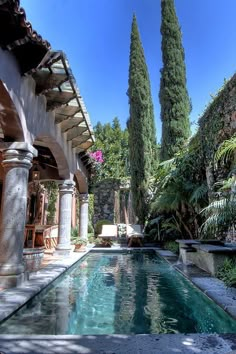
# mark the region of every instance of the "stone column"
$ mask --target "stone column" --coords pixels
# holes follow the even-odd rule
[[[80,238],[86,240],[87,242],[88,236],[88,195],[87,193],[85,194],[80,194],[79,199],[80,203],[80,207],[79,224],[79,234]]]
[[[72,195],[74,188],[75,183],[71,180],[64,180],[59,186],[59,220],[58,239],[58,243],[56,247],[56,254],[65,255],[69,255],[71,248],[70,240],[71,234],[71,224],[72,202]]]
[[[9,148],[3,150],[3,160],[2,164],[4,169],[3,186],[2,200],[0,220],[0,284],[4,287],[13,287],[19,285],[24,278],[23,251],[27,201],[28,181],[29,169],[30,169],[33,156],[37,156],[37,150],[29,144],[22,142],[16,142],[11,144]]]

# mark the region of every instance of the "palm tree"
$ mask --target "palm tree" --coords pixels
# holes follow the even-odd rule
[[[233,168],[230,173],[231,177],[223,181],[216,183],[216,186],[220,186],[218,193],[216,193],[217,199],[211,202],[208,206],[203,209],[201,213],[205,216],[206,220],[201,227],[201,233],[203,237],[208,237],[213,235],[217,237],[222,236],[223,234],[235,229],[236,221],[236,177],[234,165]],[[219,147],[215,154],[214,158],[216,166],[221,162],[222,163],[232,162],[234,158],[234,154],[236,150],[236,137],[235,135],[229,139],[225,140]]]
[[[168,230],[172,229],[186,235],[191,238],[196,238],[198,235],[199,224],[198,226],[199,213],[203,206],[205,206],[207,202],[207,193],[208,191],[206,183],[196,163],[196,155],[198,151],[195,144],[190,144],[184,150],[172,159],[164,162],[160,164],[156,180],[157,181],[155,197],[152,204],[152,211],[157,214],[165,214],[166,218],[166,222],[162,222],[162,226]]]
[[[210,203],[207,207],[202,210],[202,214],[205,216],[206,220],[202,225],[200,230],[202,235],[202,237],[206,238],[214,236],[215,237],[222,237],[224,233],[226,233],[230,230],[234,230],[236,223],[236,212],[235,214],[236,206],[236,199],[235,194],[229,194],[225,196],[220,196],[219,200],[216,200]]]

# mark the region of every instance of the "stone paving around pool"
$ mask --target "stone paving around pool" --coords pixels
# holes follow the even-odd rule
[[[73,354],[77,353],[86,354],[92,353],[109,354],[132,354],[136,353],[140,354],[144,353],[151,354],[199,353],[206,354],[236,354],[236,335],[232,334],[205,334],[173,334],[147,335],[110,335],[88,336],[59,335],[55,336],[43,335],[24,336],[14,335],[0,335],[0,353],[3,354],[54,354],[58,353],[67,354]],[[85,253],[72,253],[70,258],[60,259],[54,262],[49,258],[41,270],[31,275],[30,280],[21,287],[12,289],[8,289],[0,293],[0,320],[6,318],[29,300],[30,298],[38,293],[65,271],[91,250]],[[221,281],[212,277],[207,273],[194,266],[185,266],[178,262],[178,258],[172,252],[155,248],[156,252],[163,257],[194,284],[222,307],[236,319],[236,289],[226,288]],[[108,249],[100,248],[104,252],[119,251],[122,249],[113,247]],[[123,248],[123,250],[132,250],[129,248]],[[94,249],[92,251],[99,251],[99,249]]]
[[[16,288],[7,289],[0,292],[0,321],[1,321],[8,317],[19,308],[24,305],[27,301],[37,294],[58,277],[74,264],[88,252],[75,253],[72,252],[69,258],[62,258],[52,263],[51,262],[43,268],[36,272],[30,274],[29,280],[24,283],[20,287]]]
[[[186,266],[182,262],[178,262],[178,257],[169,251],[161,250],[157,250],[157,253],[167,260],[171,264],[180,272],[186,277],[196,286],[210,298],[214,301],[228,313],[234,318],[236,319],[236,288],[229,288],[220,280],[211,276],[210,274],[199,268],[194,265],[190,265]]]
[[[182,334],[164,334],[160,335],[134,335],[130,336],[124,335],[110,335],[88,336],[67,335],[49,336],[45,335],[31,336],[5,335],[0,336],[0,350],[2,354],[79,354],[169,354],[225,354],[236,354],[236,339],[235,335],[215,335],[193,334],[186,335]]]

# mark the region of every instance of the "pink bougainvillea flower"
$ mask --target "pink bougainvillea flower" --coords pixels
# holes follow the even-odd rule
[[[99,163],[103,163],[104,162],[102,152],[101,150],[98,150],[94,152],[90,152],[90,157],[95,160],[95,161]]]

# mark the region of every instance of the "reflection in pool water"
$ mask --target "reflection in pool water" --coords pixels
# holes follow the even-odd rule
[[[149,251],[145,252],[135,251],[130,253],[91,253],[84,258],[57,280],[48,288],[30,302],[0,326],[0,333],[15,334],[101,334],[174,333],[236,333],[236,322],[170,266],[153,252]]]

